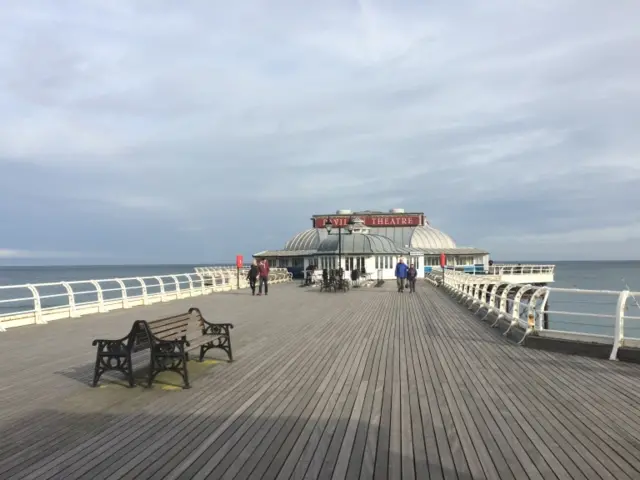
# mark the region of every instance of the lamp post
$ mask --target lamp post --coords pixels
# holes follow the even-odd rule
[[[355,222],[354,223],[353,217],[349,217],[348,223],[344,226],[338,225],[334,225],[331,221],[331,217],[327,217],[327,219],[324,225],[328,235],[332,235],[332,230],[335,226],[338,232],[338,270],[341,271],[342,242],[341,241],[342,233],[342,229],[345,227],[350,234],[353,231]],[[342,276],[341,279],[342,282]]]

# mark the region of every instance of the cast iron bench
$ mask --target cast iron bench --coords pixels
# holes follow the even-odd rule
[[[202,315],[199,308],[190,308],[188,312],[169,316],[150,321],[140,320],[135,321],[128,335],[119,340],[96,339],[91,344],[98,347],[92,386],[95,387],[103,373],[110,370],[118,370],[126,376],[130,387],[134,386],[132,354],[149,349],[150,353],[150,361],[148,381],[148,388],[152,385],[154,378],[162,371],[172,371],[180,374],[184,382],[184,388],[190,388],[187,366],[190,351],[200,347],[199,361],[203,361],[205,355],[208,350],[215,348],[221,349],[227,353],[229,361],[233,361],[230,337],[230,330],[234,326],[229,323],[209,323]]]

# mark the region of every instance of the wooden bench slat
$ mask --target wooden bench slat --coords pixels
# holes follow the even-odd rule
[[[187,331],[187,325],[178,325],[174,326],[168,326],[159,331],[150,331],[154,336],[161,339],[165,337],[169,337],[174,336],[178,334],[182,334],[184,335]]]
[[[165,327],[163,326],[178,324],[188,324],[192,320],[188,317],[182,317],[178,318],[164,319],[162,321],[158,321],[148,322],[149,328],[154,329],[159,329]]]
[[[181,313],[163,317],[153,320],[146,322],[150,325],[160,324],[164,322],[171,322],[181,320],[187,321],[191,319],[192,314]]]

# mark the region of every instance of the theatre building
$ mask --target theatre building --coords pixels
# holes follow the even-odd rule
[[[269,250],[256,253],[254,257],[267,258],[272,266],[285,267],[296,276],[301,276],[304,269],[311,264],[321,268],[338,268],[339,256],[342,268],[346,271],[363,268],[375,278],[392,279],[398,258],[403,257],[407,263],[415,263],[421,278],[435,266],[439,266],[441,253],[445,253],[447,265],[462,270],[487,270],[489,255],[485,250],[469,247],[458,247],[451,237],[430,225],[422,212],[407,213],[402,209],[393,209],[388,212],[339,210],[333,215],[312,215],[312,227],[297,234],[287,242],[282,250]]]

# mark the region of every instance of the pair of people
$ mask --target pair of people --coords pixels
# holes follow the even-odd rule
[[[404,292],[405,286],[408,284],[411,293],[415,293],[415,287],[417,275],[417,271],[413,263],[407,266],[403,258],[400,258],[396,266],[395,275],[397,280],[398,292]]]
[[[259,263],[254,259],[247,275],[252,293],[252,295],[255,295],[256,283],[259,281],[258,297],[262,295],[263,284],[265,295],[268,295],[268,287],[269,265],[266,259],[261,259]]]

